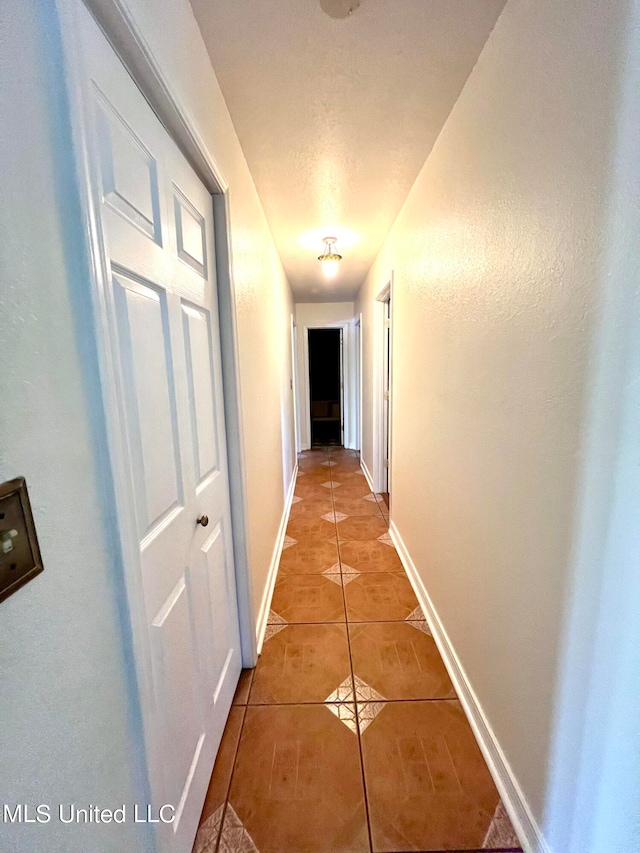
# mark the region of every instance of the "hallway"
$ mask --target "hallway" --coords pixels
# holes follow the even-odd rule
[[[388,532],[388,507],[369,490],[355,451],[332,449],[302,452],[294,498],[262,652],[256,669],[243,671],[206,798],[193,853],[361,853],[385,851],[521,850]]]

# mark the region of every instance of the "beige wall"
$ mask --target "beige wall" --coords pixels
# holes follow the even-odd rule
[[[89,273],[76,185],[57,16],[54,0],[1,0],[0,114],[0,170],[3,176],[0,215],[0,337],[2,356],[0,381],[0,480],[26,475],[46,571],[0,606],[0,752],[2,759],[0,802],[9,803],[143,804],[148,800],[144,751],[129,639],[126,600],[115,545],[116,541],[95,347],[92,340]],[[262,597],[294,463],[289,322],[294,304],[260,204],[187,0],[131,0],[129,4],[145,37],[195,121],[230,186],[233,273],[238,301],[238,327],[248,495],[250,562],[256,611]],[[54,818],[49,825],[17,824],[2,828],[2,849],[11,852],[78,853],[96,848],[93,825],[61,826]],[[100,842],[103,853],[154,849],[148,828],[129,823],[110,826]]]
[[[599,0],[510,0],[395,223],[359,295],[358,309],[363,313],[364,367],[363,460],[372,471],[372,301],[394,270],[394,323],[391,517],[412,558],[535,818],[544,823],[555,747],[556,712],[562,685],[555,684],[565,630],[564,615],[571,596],[579,514],[583,504],[584,442],[591,426],[589,409],[594,376],[592,365],[602,288],[607,280],[608,220],[616,147],[623,40],[630,3]],[[576,693],[568,715],[579,727],[580,699]],[[561,841],[553,850],[569,850]]]

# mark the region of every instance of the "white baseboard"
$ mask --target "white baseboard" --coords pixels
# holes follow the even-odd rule
[[[395,525],[391,521],[389,532],[423,611],[453,684],[517,834],[520,838],[524,853],[552,853],[547,844],[482,708],[404,542]],[[361,463],[366,477],[367,473],[365,466]]]
[[[360,460],[360,465],[369,486],[372,492],[376,492],[375,491],[373,483],[373,479],[361,455]]]
[[[256,627],[256,636],[257,654],[260,654],[264,640],[273,593],[284,543],[289,516],[295,490],[298,470],[298,465],[296,464],[285,503],[266,583],[259,611]]]

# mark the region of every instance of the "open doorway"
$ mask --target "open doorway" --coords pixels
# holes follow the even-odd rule
[[[343,441],[343,361],[342,354],[343,346],[342,329],[308,329],[311,446],[332,445],[341,445]]]
[[[392,486],[391,482],[392,430],[392,354],[393,350],[392,341],[393,337],[392,322],[393,304],[391,279],[380,292],[374,302],[373,322],[374,336],[373,430],[373,458],[374,468],[372,476],[374,490],[380,495],[389,508]]]

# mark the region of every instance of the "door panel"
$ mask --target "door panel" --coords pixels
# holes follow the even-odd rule
[[[199,484],[218,467],[218,448],[214,400],[214,385],[212,371],[211,342],[209,314],[200,308],[182,303],[186,364],[189,389],[190,411],[195,462],[196,480]]]
[[[100,126],[100,160],[104,201],[113,209],[157,243],[161,243],[158,182],[156,161],[132,130],[104,97],[97,97],[97,121]]]
[[[139,517],[144,535],[150,532],[158,522],[182,502],[181,476],[176,419],[176,404],[172,373],[166,369],[171,363],[166,297],[163,292],[117,274],[113,276],[119,336],[127,405],[129,433],[132,438],[134,470]]]
[[[199,751],[203,730],[198,692],[195,639],[192,635],[193,620],[190,613],[186,578],[182,576],[166,602],[152,621],[152,642],[154,677],[157,695],[160,700],[165,731],[172,745],[171,761],[165,762],[165,791],[169,803],[178,806],[186,795],[190,772],[194,758]]]
[[[111,282],[100,305],[109,334],[109,364],[103,372],[117,399],[117,414],[109,424],[112,449],[125,463],[113,469],[123,472],[117,482],[121,528],[133,532],[125,544],[125,571],[153,805],[172,804],[177,810],[174,824],[155,826],[162,853],[190,853],[206,791],[240,670],[240,643],[231,532],[213,240],[213,207],[210,195],[146,102],[88,12],[80,13],[87,82],[85,94],[92,163],[102,191],[98,226],[102,229]]]
[[[206,253],[206,226],[204,218],[190,203],[177,187],[174,187],[174,207],[177,249],[178,257],[190,266],[203,278],[207,278]]]

